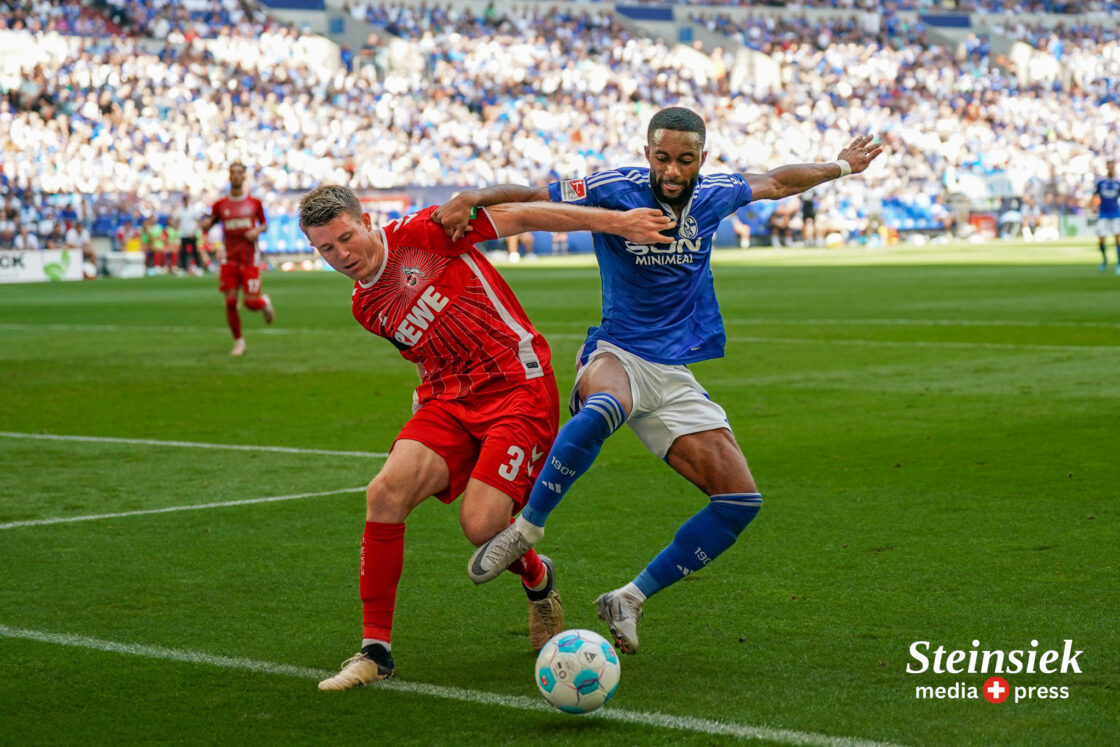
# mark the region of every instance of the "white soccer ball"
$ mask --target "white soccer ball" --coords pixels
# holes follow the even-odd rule
[[[542,695],[555,708],[568,713],[585,713],[596,710],[608,701],[616,691],[620,676],[619,658],[610,643],[599,634],[585,629],[574,629],[560,633],[549,640],[539,652],[535,668],[536,681]]]

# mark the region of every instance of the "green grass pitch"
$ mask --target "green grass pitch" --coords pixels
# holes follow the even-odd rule
[[[522,596],[512,576],[475,588],[464,573],[470,550],[451,507],[429,500],[409,518],[394,640],[398,682],[324,696],[315,681],[355,652],[361,629],[356,575],[365,486],[408,414],[415,369],[349,317],[349,282],[333,274],[265,275],[279,318],[272,329],[244,313],[248,354],[234,360],[214,277],[0,287],[0,744],[193,742],[198,743],[579,744],[844,744],[862,740],[907,744],[1114,744],[1120,729],[1120,276],[1098,273],[1093,245],[1011,245],[720,254],[714,272],[729,339],[727,357],[694,366],[699,379],[725,408],[765,498],[764,509],[737,545],[713,565],[649,600],[641,627],[642,653],[623,659],[620,690],[599,716],[575,717],[549,710],[535,692]],[[556,511],[540,549],[555,558],[569,626],[603,630],[591,603],[597,594],[630,580],[704,499],[624,429]],[[982,686],[989,674],[907,674],[912,641],[953,649],[1060,649],[1067,638],[1080,651],[1080,674],[1006,674],[1011,687],[1067,687],[1068,697],[992,704],[982,699],[918,698],[918,686]],[[575,350],[598,311],[598,272],[585,262],[542,262],[503,270],[552,348],[561,390],[567,396]],[[290,447],[291,452],[193,447],[185,444]],[[94,437],[95,441],[31,438],[28,434]],[[255,501],[179,512],[161,509]]]

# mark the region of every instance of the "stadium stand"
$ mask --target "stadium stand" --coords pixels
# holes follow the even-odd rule
[[[290,218],[297,193],[323,181],[343,182],[373,197],[388,190],[399,209],[440,201],[457,187],[503,182],[538,183],[641,160],[643,117],[665,104],[696,107],[709,120],[709,170],[760,171],[786,162],[829,159],[855,134],[873,130],[889,145],[891,166],[820,189],[817,219],[833,233],[856,238],[876,237],[879,226],[902,232],[967,227],[969,210],[998,214],[1008,201],[1029,194],[1043,212],[1077,211],[1106,152],[1103,137],[1120,119],[1115,72],[1120,56],[1113,2],[1080,3],[1097,15],[1072,14],[1069,2],[956,3],[965,27],[938,26],[939,2],[810,2],[777,8],[708,3],[668,7],[681,43],[668,41],[610,4],[577,2],[507,6],[468,1],[449,5],[349,2],[332,8],[367,41],[345,67],[345,52],[325,38],[281,20],[284,10],[236,0],[2,3],[0,61],[0,200],[5,206],[0,247],[10,244],[20,225],[51,229],[56,221],[86,223],[97,235],[115,236],[126,219],[136,226],[142,214],[166,215],[183,191],[211,200],[225,187],[227,163],[240,158],[251,166],[251,189],[264,198],[272,219],[265,241],[269,253],[303,253],[307,244]],[[742,216],[763,241],[772,205],[759,205]]]

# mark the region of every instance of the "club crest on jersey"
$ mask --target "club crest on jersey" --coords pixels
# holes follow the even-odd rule
[[[678,229],[678,233],[681,238],[688,239],[694,239],[698,233],[698,225],[696,220],[692,215],[687,216]]]
[[[577,180],[569,180],[561,182],[561,199],[565,202],[572,202],[584,199],[587,194],[585,182],[582,178]]]
[[[423,279],[425,275],[420,268],[410,267],[402,267],[402,273],[404,277],[405,285],[411,288],[416,286]]]

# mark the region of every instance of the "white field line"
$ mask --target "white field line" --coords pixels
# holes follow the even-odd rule
[[[137,445],[243,451],[255,451],[279,453],[375,458],[385,458],[389,454],[380,452],[342,451],[288,447],[251,445],[221,444],[199,442],[176,441],[71,435],[29,433],[0,431],[0,437],[18,439],[30,439]]]
[[[163,647],[121,643],[88,637],[15,628],[0,624],[0,637],[35,641],[49,644],[75,647],[162,660],[211,666],[316,681],[332,675],[332,671]],[[891,747],[885,743],[782,729],[655,713],[635,712],[609,707],[583,717],[718,736],[764,740],[795,745],[821,745],[829,747]],[[556,713],[540,699],[474,691],[468,689],[397,680],[388,680],[370,685],[369,689],[384,689],[411,694],[512,709]],[[308,698],[328,698],[332,696],[309,691]],[[557,718],[571,718],[557,714]]]
[[[317,492],[236,500],[201,504],[187,505],[100,514],[15,521],[0,524],[0,530],[24,527],[91,521],[134,516],[209,509],[287,501],[364,491],[366,486]]]

